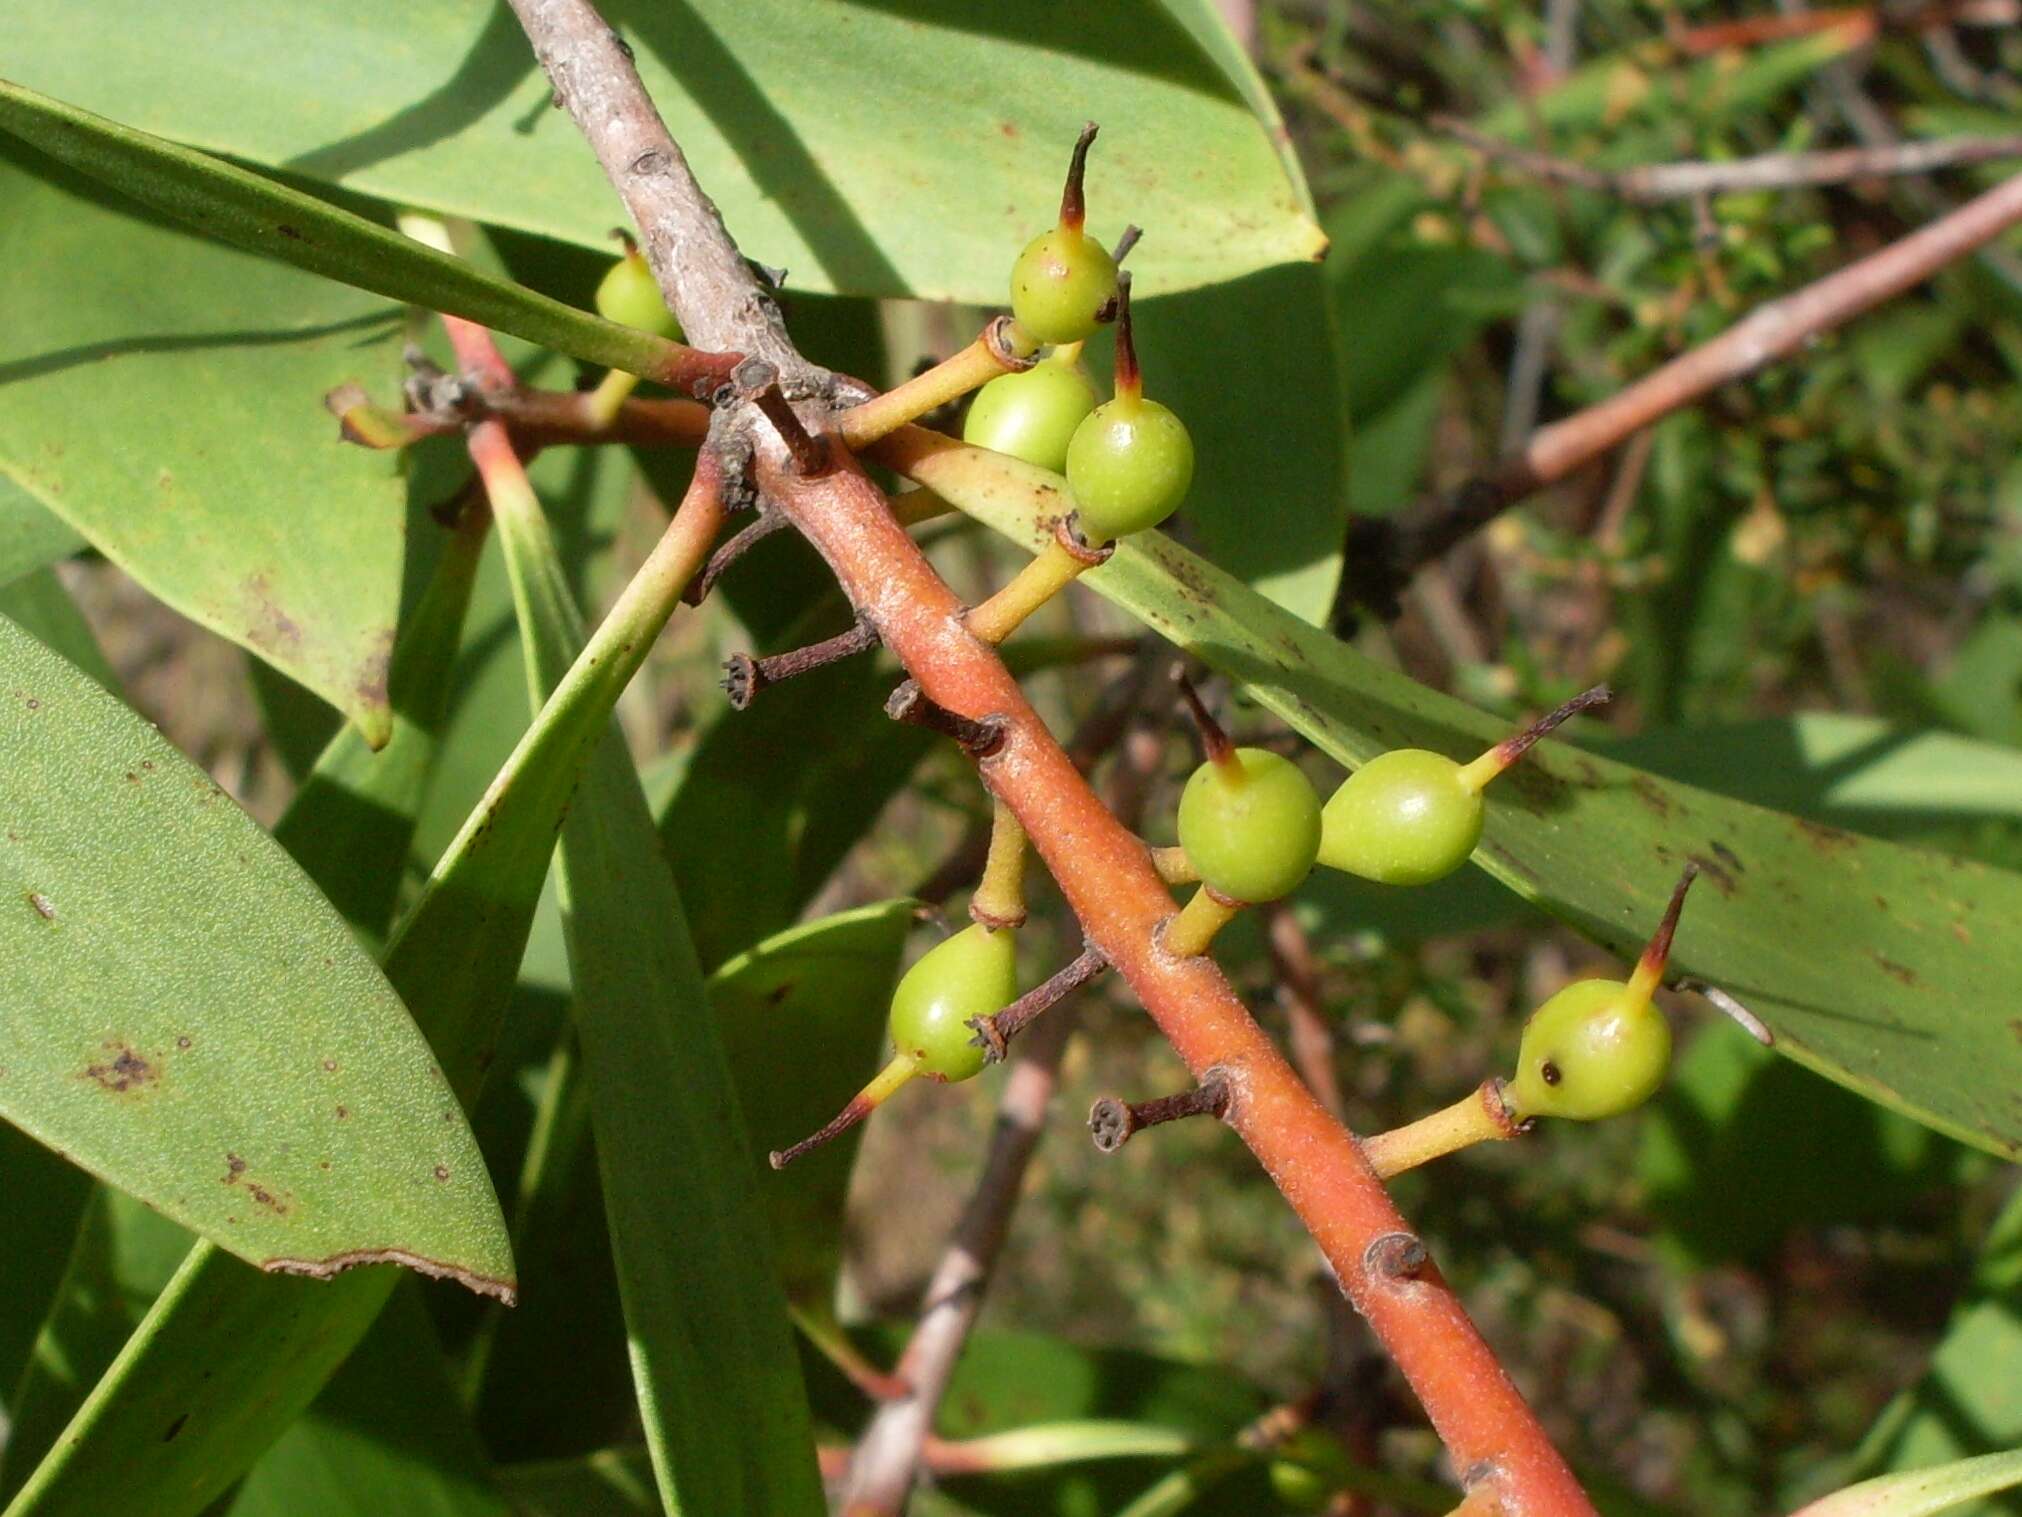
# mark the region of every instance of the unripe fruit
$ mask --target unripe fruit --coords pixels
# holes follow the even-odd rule
[[[963,440],[1057,473],[1064,469],[1070,442],[1081,422],[1096,408],[1095,389],[1078,365],[1049,359],[1027,370],[998,377],[981,387],[971,404],[963,429]]]
[[[1322,815],[1317,795],[1303,773],[1291,761],[1261,748],[1236,748],[1223,759],[1209,759],[1188,779],[1177,812],[1180,845],[1205,884],[1234,902],[1253,903],[1274,901],[1290,893],[1307,877],[1319,851]]]
[[[608,320],[661,336],[673,338],[681,335],[678,322],[667,306],[655,279],[643,256],[634,247],[628,247],[626,254],[615,263],[600,282],[595,299],[597,311]]]
[[[1467,783],[1463,766],[1441,754],[1419,749],[1398,749],[1377,756],[1351,775],[1325,804],[1319,859],[1327,865],[1385,883],[1412,885],[1434,881],[1457,869],[1473,851],[1483,831],[1484,809],[1480,791]]]
[[[987,1061],[984,1049],[976,1043],[969,1020],[994,1014],[1017,997],[1014,932],[988,929],[978,924],[963,929],[926,953],[900,980],[891,1005],[890,1028],[896,1054],[913,1062],[917,1073],[943,1082],[960,1082],[979,1074]]]
[[[1584,1121],[1602,1119],[1628,1111],[1644,1102],[1659,1088],[1669,1064],[1672,1043],[1668,1023],[1649,998],[1626,981],[1598,980],[1579,981],[1559,991],[1535,1012],[1524,1027],[1515,1077],[1504,1086],[1504,1099],[1514,1117],[1552,1116]]]
[[[1104,310],[1117,294],[1117,267],[1109,252],[1078,225],[1061,224],[1035,237],[1018,255],[1011,274],[1011,301],[1014,317],[1041,342],[1053,344],[1081,341],[1098,329]]]
[[[1140,396],[1122,394],[1094,410],[1077,428],[1067,451],[1064,470],[1078,510],[1081,532],[1094,545],[1159,525],[1175,511],[1185,497],[1194,471],[1194,449],[1186,428],[1169,408]]]

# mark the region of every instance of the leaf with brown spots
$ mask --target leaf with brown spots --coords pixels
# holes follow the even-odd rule
[[[1671,959],[1675,976],[1705,980],[1736,996],[1776,1033],[1777,1051],[1958,1139],[2011,1159],[2022,1158],[2022,1115],[2007,1097],[2022,1086],[2022,1049],[2003,1024],[2022,978],[2022,876],[1735,801],[1549,740],[1488,794],[1488,823],[1475,861],[1517,894],[1632,959],[1675,884],[1677,858],[1693,858],[1720,873],[1688,906]],[[1507,733],[1508,722],[1423,687],[1304,623],[1159,533],[1128,539],[1086,582],[1168,639],[1224,672],[1336,761],[1352,767],[1393,746],[1422,746],[1467,759]],[[1028,546],[1040,543],[1028,486],[1054,476],[965,448],[922,446],[906,471],[969,514]]]
[[[249,1261],[319,1258],[394,1248],[478,1277],[510,1276],[505,1227],[467,1124],[444,1124],[432,1053],[395,992],[320,891],[278,845],[134,712],[32,638],[0,618],[0,688],[33,691],[37,704],[0,699],[0,795],[9,821],[0,861],[0,952],[8,967],[0,992],[0,1114],[92,1172]],[[193,1184],[226,1164],[229,1185]],[[354,1113],[341,1127],[326,1115],[340,1101]],[[460,1178],[446,1187],[430,1177],[439,1164]]]

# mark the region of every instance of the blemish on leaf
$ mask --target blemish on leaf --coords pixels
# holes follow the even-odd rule
[[[348,1118],[349,1114],[348,1108],[342,1104],[335,1107],[335,1117],[339,1120],[344,1120]]]
[[[83,1075],[114,1094],[124,1094],[144,1087],[158,1080],[158,1072],[150,1062],[129,1046],[117,1040],[107,1040],[103,1047],[112,1057],[107,1060],[88,1065]]]
[[[450,1177],[450,1171],[446,1166],[438,1164],[433,1171],[435,1178],[440,1182],[447,1182]]]
[[[1733,850],[1720,841],[1714,840],[1709,845],[1711,852],[1736,874],[1745,873],[1745,867]]]
[[[1630,781],[1630,789],[1660,820],[1668,820],[1673,809],[1670,798],[1659,784],[1647,776],[1639,774]]]
[[[56,912],[52,902],[39,892],[28,891],[25,898],[30,907],[45,921],[56,921]]]
[[[173,1442],[180,1433],[189,1420],[189,1413],[185,1412],[177,1416],[169,1425],[162,1436],[162,1443]]]
[[[1921,982],[1914,970],[1891,959],[1877,951],[1871,950],[1870,955],[1881,969],[1885,973],[1907,987],[1917,986]]]

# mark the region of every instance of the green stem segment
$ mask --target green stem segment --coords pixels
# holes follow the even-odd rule
[[[1013,929],[1023,925],[1027,916],[1024,882],[1028,850],[1026,832],[1013,810],[1000,798],[993,798],[992,831],[984,871],[970,902],[970,915],[979,923],[992,929]]]
[[[1177,958],[1195,957],[1206,953],[1219,931],[1235,918],[1243,908],[1241,904],[1229,901],[1204,884],[1195,893],[1179,913],[1164,924],[1159,944],[1167,955]]]
[[[1501,1093],[1501,1081],[1491,1079],[1455,1104],[1408,1124],[1361,1140],[1362,1155],[1379,1178],[1384,1180],[1479,1142],[1513,1139],[1526,1129],[1509,1117]]]

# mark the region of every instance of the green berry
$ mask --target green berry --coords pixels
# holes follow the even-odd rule
[[[953,935],[922,956],[899,981],[891,1006],[890,1029],[897,1055],[912,1060],[920,1074],[945,1082],[959,1082],[976,1076],[986,1064],[985,1050],[974,1043],[970,1019],[992,1015],[1016,998],[1015,934],[1008,930],[989,930],[978,923]]]
[[[1080,341],[1094,332],[1100,323],[1100,313],[1117,294],[1117,266],[1108,251],[1078,226],[1058,225],[1034,238],[1017,257],[1011,274],[1011,303],[1014,316],[1041,343],[1056,344]]]
[[[1480,839],[1485,815],[1480,794],[1464,781],[1462,766],[1441,754],[1419,749],[1398,749],[1378,756],[1353,773],[1325,804],[1320,861],[1331,867],[1390,884],[1425,884],[1451,873],[1466,860]]]
[[[1181,846],[1204,883],[1231,900],[1247,903],[1274,901],[1292,892],[1308,875],[1321,845],[1321,810],[1313,787],[1296,765],[1276,754],[1258,748],[1236,748],[1225,763],[1210,759],[1198,768],[1185,786],[1178,809],[1178,833]]]
[[[1670,1061],[1671,1037],[1667,1021],[1647,997],[1625,982],[1599,979],[1575,982],[1548,999],[1525,1024],[1515,1076],[1504,1087],[1504,1097],[1515,1117],[1553,1116],[1585,1121],[1614,1116],[1644,1103],[1660,1086]]]
[[[1023,372],[1006,374],[984,385],[973,400],[963,427],[963,441],[1011,456],[1053,472],[1062,472],[1074,431],[1096,406],[1095,388],[1077,365],[1047,360]]]
[[[653,275],[644,258],[634,249],[617,261],[601,281],[596,294],[596,308],[607,320],[662,336],[677,337],[681,334],[678,322],[668,308]]]
[[[1122,395],[1095,409],[1076,429],[1067,452],[1064,471],[1078,510],[1083,535],[1095,545],[1159,525],[1176,510],[1189,489],[1194,467],[1194,449],[1186,427],[1168,407],[1136,395]]]

